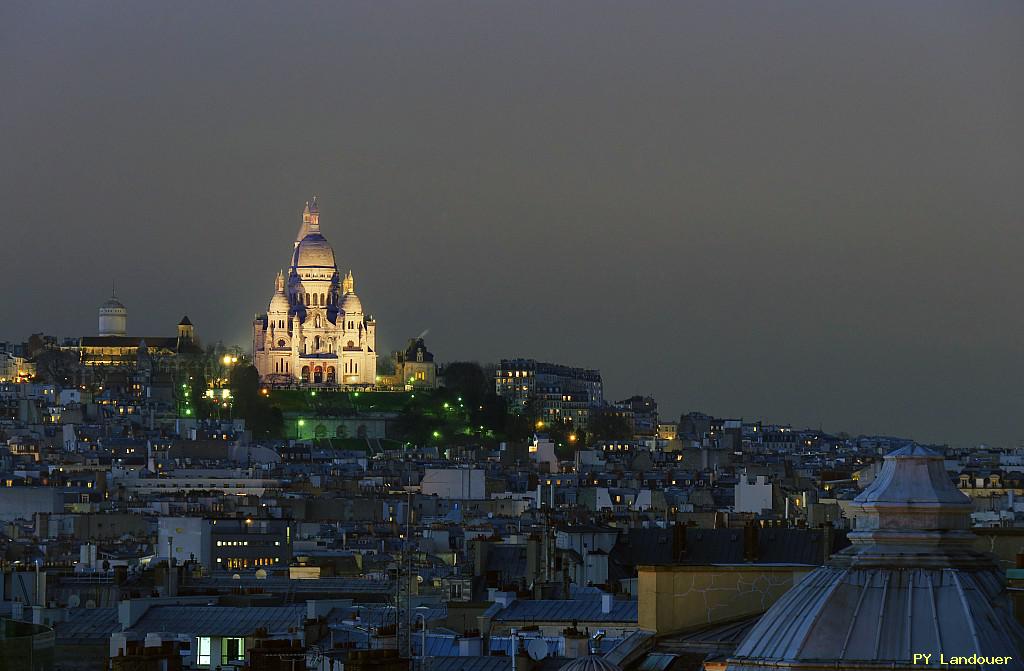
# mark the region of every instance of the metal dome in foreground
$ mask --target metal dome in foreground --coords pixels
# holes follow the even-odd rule
[[[569,662],[561,667],[559,671],[623,671],[619,666],[605,659],[599,655],[592,654],[587,656],[578,658]]]
[[[809,574],[770,608],[738,646],[727,667],[731,671],[745,670],[846,668],[853,669],[922,669],[922,665],[963,664],[979,669],[1024,670],[1024,628],[1012,617],[1003,580],[992,556],[973,550],[970,523],[971,501],[951,484],[940,453],[911,445],[888,454],[879,476],[855,499],[856,529],[848,535],[854,545],[833,556],[829,563]],[[914,655],[932,655],[927,661]]]

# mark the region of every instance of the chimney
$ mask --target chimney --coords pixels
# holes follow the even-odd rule
[[[744,525],[743,538],[743,543],[744,561],[753,562],[757,562],[759,551],[758,544],[758,525],[756,521],[749,521]]]
[[[822,524],[822,538],[823,563],[827,563],[831,556],[834,543],[834,525],[830,520]]]
[[[608,614],[611,612],[614,600],[614,595],[609,593],[602,593],[601,598],[602,614]]]
[[[672,555],[671,559],[672,563],[681,562],[685,560],[687,555],[687,527],[677,522],[672,526]]]

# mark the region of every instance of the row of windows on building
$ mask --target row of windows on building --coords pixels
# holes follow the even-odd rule
[[[250,544],[248,540],[229,540],[225,541],[219,540],[215,543],[219,547],[246,547]],[[275,546],[280,546],[280,541],[274,541],[273,544]],[[267,545],[269,543],[263,543],[263,545]]]
[[[241,661],[245,659],[245,642],[243,638],[221,638],[221,649],[220,664],[225,666],[235,661]],[[200,666],[213,666],[212,651],[212,642],[210,637],[198,637],[197,642],[197,652],[196,663]]]
[[[217,557],[217,563],[222,564],[228,569],[241,569],[254,568],[266,566],[271,566],[281,561],[277,558],[264,557],[256,558],[227,558],[225,562],[222,557]]]
[[[330,295],[331,299],[330,304],[327,299],[328,294],[322,293],[298,293],[294,294],[294,300],[298,303],[316,307],[321,306],[327,306],[334,303],[337,295],[332,292]]]

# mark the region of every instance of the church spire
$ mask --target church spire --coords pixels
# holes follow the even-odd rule
[[[295,241],[295,247],[298,247],[299,243],[310,233],[319,233],[318,210],[318,204],[314,195],[312,202],[306,200],[302,215],[302,222]]]
[[[354,280],[353,275],[351,270],[349,270],[343,280],[342,287],[344,293],[354,293]]]
[[[317,197],[314,195],[311,202],[307,203],[304,213],[304,219],[308,215],[309,231],[311,233],[319,233],[319,215]]]
[[[276,282],[275,286],[277,292],[283,292],[284,290],[285,280],[283,271],[280,269],[276,277]]]

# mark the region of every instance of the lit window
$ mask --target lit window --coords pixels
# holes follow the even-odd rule
[[[243,638],[223,638],[221,648],[222,649],[221,664],[226,665],[235,660],[243,660],[245,651]]]
[[[197,647],[197,665],[204,666],[211,666],[211,656],[210,652],[211,648],[211,639],[208,637],[199,637]]]

